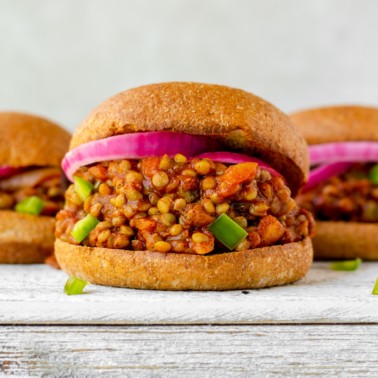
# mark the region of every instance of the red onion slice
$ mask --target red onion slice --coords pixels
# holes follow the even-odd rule
[[[13,177],[5,178],[0,181],[0,190],[13,191],[18,190],[23,188],[34,187],[47,180],[51,178],[57,177],[57,178],[61,177],[61,172],[59,168],[39,168],[17,174],[11,176]]]
[[[338,162],[336,163],[327,164],[316,168],[310,171],[309,179],[306,185],[302,189],[302,193],[306,192],[312,189],[322,182],[326,181],[330,178],[341,174],[348,170],[354,163],[348,162]]]
[[[69,180],[73,182],[73,175],[80,167],[98,162],[113,160],[128,159],[140,159],[152,156],[162,156],[166,154],[170,156],[180,153],[186,156],[191,157],[196,155],[205,151],[213,151],[219,148],[219,144],[213,138],[206,136],[188,134],[171,132],[146,132],[144,133],[134,133],[115,136],[91,142],[81,145],[67,153],[64,158],[62,163],[62,167]]]
[[[281,175],[271,167],[257,158],[242,154],[238,153],[230,152],[209,152],[211,153],[206,153],[196,156],[198,158],[207,158],[217,162],[232,164],[236,164],[244,162],[255,162],[259,164],[259,166],[265,169],[273,175],[271,176],[277,176],[282,178],[282,175]]]
[[[329,143],[309,146],[311,164],[315,165],[323,163],[342,162],[378,162],[378,142],[340,142],[338,143]]]
[[[0,179],[3,178],[8,177],[12,175],[17,173],[20,169],[19,168],[15,168],[10,166],[0,166]]]

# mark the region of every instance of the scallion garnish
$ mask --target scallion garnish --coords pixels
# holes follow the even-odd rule
[[[376,164],[370,169],[369,174],[369,178],[370,180],[373,184],[378,185],[378,164]]]
[[[91,231],[91,230],[95,228],[99,221],[98,219],[88,214],[87,216],[76,223],[71,233],[71,236],[79,243],[86,238]]]
[[[233,250],[248,234],[246,231],[228,216],[225,214],[221,214],[215,221],[209,225],[209,229],[217,240],[218,240],[223,244],[230,250]]]
[[[354,259],[356,260],[346,260],[342,261],[332,262],[330,266],[331,269],[337,271],[354,271],[358,269],[361,264],[362,260],[359,258]]]
[[[374,295],[378,295],[378,279],[377,277],[375,284],[373,288],[372,294]]]
[[[64,293],[68,295],[73,295],[82,294],[85,287],[88,283],[89,282],[74,277],[70,277],[66,282],[64,289]]]
[[[19,213],[22,213],[34,215],[39,215],[41,212],[44,206],[44,201],[38,197],[37,196],[33,196],[24,199],[18,203],[15,207],[15,211]]]
[[[76,176],[74,176],[74,185],[76,193],[80,196],[80,198],[84,201],[88,198],[91,193],[93,189],[93,185],[89,182],[80,177]]]

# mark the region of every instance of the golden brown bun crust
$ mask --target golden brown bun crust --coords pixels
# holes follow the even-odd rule
[[[334,222],[328,221],[326,222],[316,221],[317,231],[315,238],[313,239],[315,259],[353,259],[358,257],[364,260],[378,260],[378,224],[366,223],[342,222]]]
[[[35,216],[24,214],[20,214],[13,211],[0,211],[0,263],[22,263],[26,264],[31,263],[39,263],[43,262],[45,258],[53,252],[54,239],[55,219],[51,217],[41,216]]]
[[[298,127],[309,144],[318,144],[334,142],[355,141],[378,141],[378,108],[357,106],[335,106],[333,107],[326,107],[301,111],[290,115],[291,119]]]
[[[59,126],[45,119],[35,116],[26,114],[9,112],[0,112],[0,165],[7,165],[15,167],[24,167],[33,165],[42,166],[60,166],[63,158],[68,149],[70,138],[70,134]]]
[[[142,289],[175,290],[218,290],[249,289],[288,284],[301,279],[307,272],[311,266],[313,254],[311,240],[306,239],[302,242],[238,252],[219,254],[209,256],[153,252],[147,251],[134,251],[76,246],[57,239],[55,243],[55,255],[60,266],[71,276],[83,279],[95,284]]]
[[[298,131],[291,123],[287,116],[265,100],[244,91],[223,86],[185,82],[170,82],[139,87],[118,94],[110,98],[95,109],[82,123],[74,134],[70,145],[71,149],[87,142],[125,133],[167,130],[192,134],[210,135],[218,138],[229,148],[253,154],[270,164],[286,178],[291,189],[295,194],[307,177],[309,161],[306,143]]]

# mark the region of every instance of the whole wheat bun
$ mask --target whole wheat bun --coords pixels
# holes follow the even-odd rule
[[[332,106],[301,111],[290,115],[293,122],[299,129],[309,144],[315,144],[351,141],[378,141],[378,108],[358,106]],[[316,221],[317,231],[313,241],[315,259],[351,259],[359,257],[365,260],[378,260],[378,223],[370,223],[340,222],[326,221]]]
[[[291,120],[298,128],[309,144],[318,144],[335,142],[356,141],[378,141],[378,108],[358,106],[331,106],[329,107],[315,108],[294,113],[290,115]]]
[[[15,264],[21,263],[25,264],[34,263],[42,263],[53,251],[55,223],[55,218],[44,216],[35,216],[17,213],[13,211],[0,211],[0,263],[10,263]]]
[[[166,130],[194,134],[208,135],[216,138],[224,144],[226,148],[252,154],[268,163],[285,177],[294,195],[307,178],[309,162],[307,145],[297,129],[293,126],[288,117],[268,102],[248,92],[224,86],[186,82],[169,82],[143,86],[122,92],[110,98],[93,110],[77,129],[71,140],[70,149],[88,142],[116,135],[138,132]]]
[[[229,253],[216,254],[208,256],[144,251],[128,251],[116,249],[94,248],[73,245],[57,239],[55,243],[55,254],[59,264],[69,275],[85,280],[94,284],[141,289],[172,290],[219,290],[250,289],[267,287],[288,284],[301,279],[308,271],[311,265],[313,254],[311,240],[308,238],[300,242]]]
[[[6,165],[14,167],[41,166],[55,166],[60,167],[63,158],[68,149],[71,135],[58,125],[46,119],[32,115],[13,112],[0,112],[0,165]]]
[[[319,259],[353,259],[358,257],[364,260],[378,260],[378,224],[368,223],[321,221],[316,221],[317,233],[313,240],[315,257]]]
[[[62,128],[54,123],[43,118],[28,114],[12,112],[0,112],[0,165],[16,167],[39,166],[49,166],[60,167],[61,161],[68,149],[70,138],[70,134]],[[43,262],[45,258],[53,252],[55,221],[53,217],[25,215],[12,211],[0,210],[0,263],[38,263]]]

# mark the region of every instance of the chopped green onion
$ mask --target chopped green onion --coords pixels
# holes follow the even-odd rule
[[[354,260],[348,260],[335,262],[331,263],[330,267],[332,270],[339,271],[354,271],[358,269],[361,264],[362,260],[359,258],[358,258]]]
[[[225,214],[221,214],[212,224],[209,225],[209,229],[217,240],[218,240],[223,244],[230,250],[233,250],[248,234],[245,230],[234,221],[230,217]]]
[[[82,294],[85,287],[88,283],[89,282],[74,277],[70,277],[67,281],[64,288],[64,293],[68,295],[73,295]]]
[[[39,215],[41,212],[44,206],[44,204],[43,200],[36,196],[32,196],[24,199],[18,203],[15,207],[15,211],[19,213],[22,213],[34,215]]]
[[[88,198],[91,193],[93,189],[93,185],[89,182],[80,177],[76,176],[74,176],[74,184],[76,193],[80,196],[80,198],[84,201]]]
[[[76,223],[71,233],[71,236],[79,243],[87,237],[90,232],[94,229],[99,222],[100,221],[96,218],[88,214],[87,216]]]
[[[378,279],[377,277],[372,293],[374,295],[378,295]]]
[[[101,181],[96,181],[93,187],[93,190],[98,190],[99,186],[101,185]]]
[[[378,164],[376,164],[370,169],[369,173],[369,177],[370,181],[372,181],[373,184],[378,185]]]

